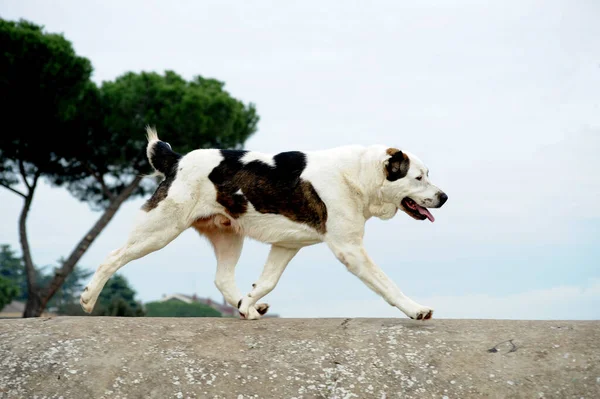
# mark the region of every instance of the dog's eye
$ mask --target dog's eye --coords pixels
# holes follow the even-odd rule
[[[415,179],[421,181],[422,180],[422,176],[420,176]]]

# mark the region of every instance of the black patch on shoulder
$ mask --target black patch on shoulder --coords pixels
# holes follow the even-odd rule
[[[395,181],[406,176],[410,166],[410,161],[407,155],[401,151],[397,149],[393,148],[389,148],[386,153],[391,156],[386,167],[386,177],[388,181]]]
[[[148,212],[157,207],[159,203],[167,197],[168,191],[172,183],[175,179],[177,175],[178,163],[182,156],[179,154],[172,151],[170,145],[159,140],[154,146],[150,160],[154,168],[165,176],[165,178],[159,185],[149,200],[142,206],[142,210]]]
[[[307,224],[323,234],[326,230],[327,208],[310,182],[301,179],[300,177],[306,166],[306,157],[304,153],[296,151],[286,152],[275,155],[273,159],[275,166],[256,160],[243,165],[241,158],[248,152],[232,150],[222,150],[223,161],[209,174],[209,178],[217,188],[217,202],[224,206],[232,217],[237,218],[246,212],[249,201],[259,213],[280,214],[294,221]],[[236,194],[240,189],[243,194]]]

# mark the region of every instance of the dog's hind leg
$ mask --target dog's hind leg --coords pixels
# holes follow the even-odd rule
[[[131,232],[125,245],[109,254],[103,263],[99,266],[90,282],[85,288],[80,298],[80,303],[84,311],[91,313],[102,289],[110,277],[122,267],[130,262],[162,248],[176,238],[188,225],[181,223],[174,217],[162,213],[157,208],[148,212],[141,211],[140,218]]]
[[[215,284],[227,302],[232,306],[237,308],[240,302],[242,295],[235,282],[235,268],[240,257],[243,245],[244,236],[235,233],[230,231],[212,231],[205,234],[213,246],[217,262],[217,269],[215,279]],[[269,305],[264,303],[255,304],[255,308],[260,315],[264,314],[268,311]]]
[[[275,245],[272,245],[267,261],[258,280],[253,286],[252,291],[240,301],[239,311],[242,317],[249,319],[258,319],[260,316],[259,312],[254,312],[255,308],[260,311],[260,309],[256,302],[273,290],[290,261],[298,252],[300,248],[288,248]]]
[[[242,295],[235,282],[235,268],[241,254],[244,238],[243,236],[230,232],[215,231],[205,234],[213,246],[217,262],[217,269],[215,279],[215,284],[226,300],[230,305],[237,308],[237,304]]]

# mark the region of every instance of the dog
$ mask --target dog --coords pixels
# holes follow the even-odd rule
[[[381,146],[347,146],[312,152],[293,151],[270,155],[254,151],[218,149],[197,149],[183,156],[173,151],[169,144],[159,139],[155,129],[147,128],[147,157],[156,174],[163,178],[153,195],[144,204],[124,246],[112,252],[98,268],[81,295],[80,303],[85,312],[91,312],[105,283],[119,269],[128,263],[163,248],[188,228],[194,228],[211,242],[217,259],[216,286],[230,305],[236,307],[243,319],[255,320],[266,313],[270,305],[257,302],[273,290],[288,264],[301,248],[324,242],[342,264],[372,290],[411,319],[429,320],[432,316],[434,309],[419,304],[407,297],[370,258],[363,245],[365,222],[371,218],[390,219],[400,210],[416,220],[435,220],[428,208],[440,208],[449,197],[429,180],[429,169],[414,154],[391,147]],[[246,296],[236,286],[234,274],[245,236],[272,245],[260,277]]]

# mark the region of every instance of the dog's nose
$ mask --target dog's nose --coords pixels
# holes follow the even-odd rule
[[[448,195],[443,192],[440,192],[439,194],[438,192],[439,204],[440,207],[445,204],[445,203],[448,199]]]

